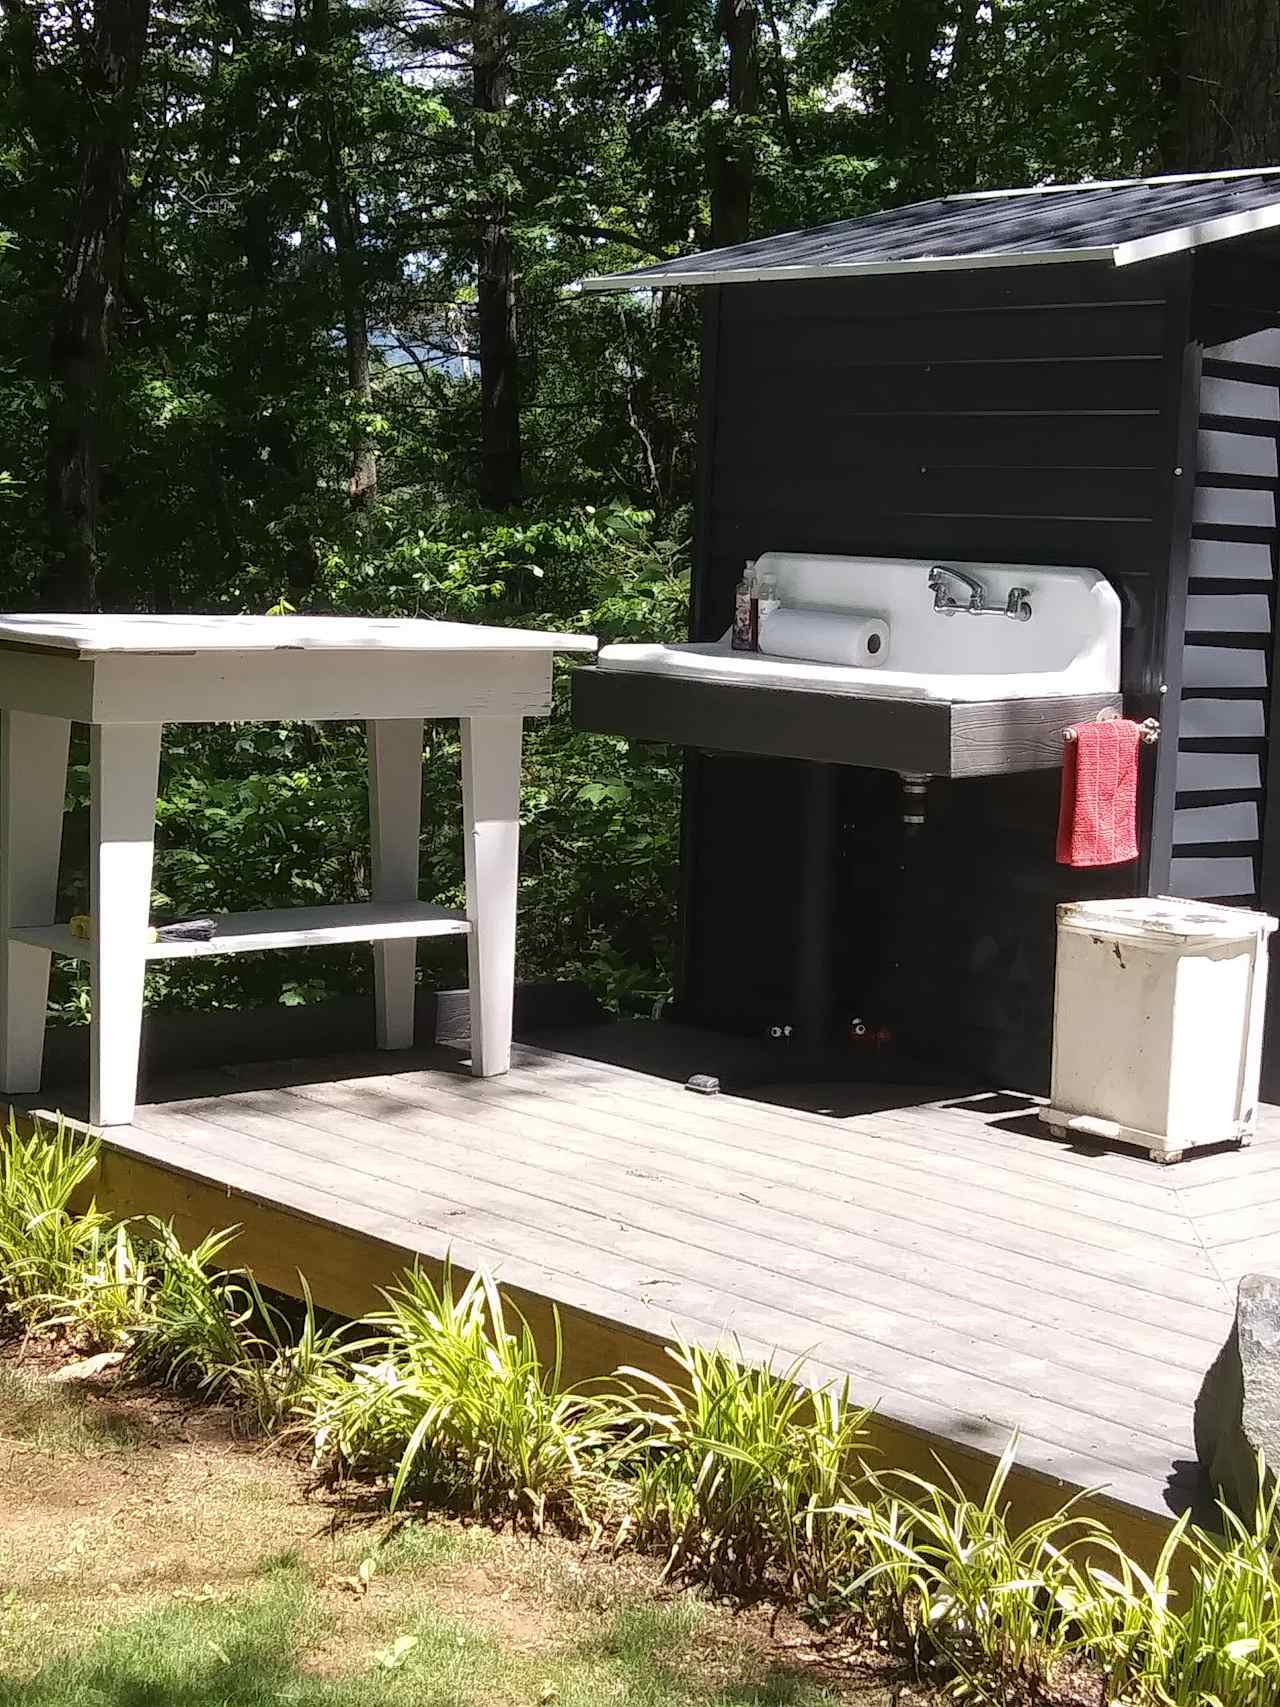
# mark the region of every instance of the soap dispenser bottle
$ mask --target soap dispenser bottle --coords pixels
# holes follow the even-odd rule
[[[755,568],[749,560],[745,566],[743,575],[735,590],[734,611],[731,635],[732,650],[752,652],[757,651],[758,637],[757,604],[755,593]]]

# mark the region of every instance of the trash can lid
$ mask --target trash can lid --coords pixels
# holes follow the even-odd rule
[[[1167,940],[1239,940],[1268,934],[1277,928],[1278,919],[1249,909],[1175,897],[1161,896],[1068,902],[1058,907],[1059,927],[1130,937],[1147,936]]]

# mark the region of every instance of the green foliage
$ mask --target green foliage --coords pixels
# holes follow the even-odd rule
[[[242,1335],[253,1302],[240,1277],[215,1265],[235,1236],[235,1229],[209,1233],[192,1249],[185,1249],[170,1223],[149,1218],[156,1279],[145,1300],[145,1311],[134,1330],[132,1363],[141,1372],[172,1385],[193,1387],[213,1398],[230,1386],[244,1355]]]
[[[799,1364],[780,1372],[747,1364],[738,1347],[705,1349],[683,1341],[669,1353],[684,1375],[671,1383],[637,1369],[620,1372],[634,1383],[630,1404],[636,1427],[630,1449],[636,1460],[634,1521],[641,1538],[669,1549],[667,1572],[704,1580],[725,1592],[753,1592],[770,1582],[821,1605],[861,1548],[861,1520],[849,1505],[864,1473],[860,1459],[867,1413],[850,1405],[848,1387],[808,1390],[797,1384]]]
[[[107,1220],[91,1203],[84,1210],[72,1210],[72,1199],[94,1174],[98,1159],[98,1141],[77,1134],[60,1120],[53,1131],[37,1121],[25,1132],[11,1109],[7,1126],[0,1135],[0,1304],[29,1326],[53,1314],[59,1300],[79,1287],[85,1268],[96,1265]]]
[[[1019,1530],[1010,1526],[1004,1491],[1016,1452],[1016,1435],[997,1464],[981,1504],[970,1499],[944,1464],[941,1486],[903,1471],[869,1475],[871,1498],[855,1512],[862,1519],[870,1563],[850,1587],[852,1597],[868,1587],[881,1618],[886,1614],[924,1672],[939,1669],[954,1680],[955,1693],[972,1693],[1003,1679],[1037,1687],[1050,1684],[1060,1663],[1075,1644],[1075,1617],[1082,1613],[1086,1598],[1072,1558],[1106,1534],[1098,1523],[1073,1512],[1071,1502],[1050,1516]]]
[[[252,1306],[239,1325],[237,1354],[228,1371],[231,1395],[247,1409],[257,1429],[268,1434],[290,1426],[328,1373],[347,1369],[348,1326],[338,1320],[324,1326],[318,1317],[307,1278],[298,1276],[302,1298],[301,1309],[290,1312],[265,1298],[252,1272],[244,1271],[242,1283]]]
[[[1106,1671],[1109,1693],[1169,1707],[1274,1707],[1280,1675],[1280,1493],[1259,1458],[1259,1498],[1250,1524],[1224,1506],[1220,1507],[1222,1534],[1211,1534],[1183,1518],[1175,1525],[1150,1576],[1112,1545],[1113,1569],[1090,1564],[1078,1577],[1072,1615],[1087,1649]],[[1190,1572],[1190,1589],[1179,1594],[1171,1581],[1179,1562]]]
[[[118,1226],[68,1205],[91,1174],[97,1146],[59,1131],[31,1141],[11,1128],[0,1148],[0,1266],[8,1302],[30,1326],[61,1326],[126,1345],[131,1369],[231,1402],[257,1429],[307,1441],[323,1471],[384,1479],[393,1509],[408,1496],[439,1498],[488,1520],[529,1527],[607,1528],[667,1551],[667,1572],[741,1596],[784,1592],[820,1624],[858,1621],[911,1661],[919,1677],[957,1696],[994,1701],[1052,1690],[1068,1659],[1112,1701],[1143,1707],[1274,1707],[1280,1664],[1280,1494],[1259,1461],[1260,1502],[1250,1524],[1223,1509],[1221,1535],[1178,1521],[1150,1575],[1126,1556],[1101,1523],[1066,1507],[1021,1529],[1011,1523],[1005,1493],[1018,1443],[1011,1440],[981,1501],[970,1498],[944,1465],[941,1482],[863,1464],[867,1413],[851,1406],[847,1387],[805,1391],[797,1364],[782,1372],[747,1365],[736,1348],[675,1347],[678,1380],[626,1369],[591,1391],[563,1388],[558,1317],[550,1359],[489,1276],[478,1272],[459,1290],[448,1267],[438,1289],[417,1269],[386,1295],[387,1308],[354,1329],[320,1324],[305,1280],[297,1308],[269,1299],[250,1272],[218,1268],[233,1233],[213,1233],[188,1252],[167,1223]],[[60,1450],[93,1451],[128,1442],[129,1430],[96,1429],[76,1401],[21,1376],[0,1380],[0,1433]],[[385,1549],[392,1569],[439,1552],[433,1533],[410,1524]],[[622,1621],[615,1640],[619,1656],[647,1642],[646,1628]],[[271,1585],[292,1577],[290,1558],[262,1567]],[[396,1667],[417,1648],[394,1647]]]
[[[495,113],[476,112],[468,5],[270,7],[229,0],[179,0],[152,18],[134,111],[127,253],[96,430],[101,452],[99,600],[105,610],[406,614],[593,629],[604,637],[673,638],[685,629],[700,319],[696,293],[566,298],[567,282],[702,247],[710,240],[714,160],[728,154],[751,176],[754,233],[845,217],[937,192],[1132,172],[1173,153],[1180,24],[1174,0],[1010,0],[996,9],[901,0],[772,0],[758,18],[756,110],[734,110],[722,7],[713,0],[556,0],[510,7],[500,31],[510,95]],[[569,733],[563,679],[552,718],[528,729],[521,973],[583,978],[615,1009],[641,1012],[667,993],[674,924],[678,759]],[[37,603],[47,564],[46,471],[50,307],[79,204],[79,139],[92,101],[82,31],[50,0],[5,7],[0,58],[0,447],[0,574],[7,609]],[[364,758],[357,729],[175,730],[163,769],[156,908],[180,914],[366,895]],[[519,347],[508,385],[520,404],[524,504],[496,515],[481,508],[477,233],[496,213],[512,249]],[[156,964],[147,975],[151,1003],[200,1009],[309,1002],[370,987],[366,952]],[[424,768],[423,890],[455,900],[461,883],[454,740],[435,732]],[[85,910],[84,771],[74,775],[63,909]],[[53,987],[58,1018],[87,1018],[84,969],[59,959]],[[351,504],[352,446],[367,441],[377,458],[377,498]],[[368,396],[353,391],[347,345],[353,310],[371,341]],[[443,984],[461,978],[456,948],[433,949],[426,975]],[[345,206],[356,237],[340,254],[334,209]]]
[[[105,1221],[94,1227],[70,1277],[69,1289],[53,1302],[54,1311],[42,1321],[42,1327],[71,1327],[97,1345],[115,1349],[131,1347],[140,1325],[146,1320],[158,1275],[145,1242],[136,1242],[128,1223],[111,1224]]]
[[[327,1370],[303,1408],[320,1460],[333,1470],[394,1471],[390,1495],[393,1510],[407,1490],[433,1490],[485,1517],[542,1529],[548,1520],[581,1523],[600,1500],[605,1460],[616,1434],[617,1408],[604,1399],[562,1388],[558,1316],[554,1358],[545,1364],[524,1318],[507,1327],[508,1305],[488,1275],[477,1274],[457,1293],[451,1268],[447,1268],[439,1290],[416,1268],[387,1296],[388,1309],[369,1318],[374,1335],[351,1348],[358,1357],[350,1371]]]

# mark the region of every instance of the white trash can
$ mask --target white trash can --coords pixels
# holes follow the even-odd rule
[[[1191,1147],[1227,1142],[1248,1143],[1255,1129],[1267,976],[1268,938],[1278,920],[1249,910],[1175,898],[1161,897],[1065,903],[1058,908],[1051,1100],[1039,1117],[1060,1134],[1073,1132],[1142,1146],[1157,1162],[1175,1162]]]

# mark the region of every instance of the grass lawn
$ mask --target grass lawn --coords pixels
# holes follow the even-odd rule
[[[490,1707],[596,1707],[615,1702],[645,1707],[879,1707],[925,1699],[922,1693],[818,1644],[802,1626],[759,1610],[736,1611],[660,1585],[653,1563],[551,1539],[536,1543],[438,1517],[395,1523],[351,1497],[308,1493],[304,1473],[277,1450],[234,1438],[227,1414],[102,1381],[61,1387],[11,1352],[0,1365],[0,1707]]]

